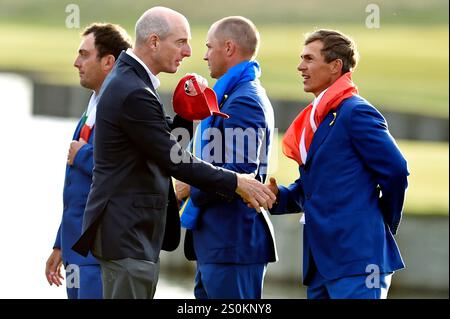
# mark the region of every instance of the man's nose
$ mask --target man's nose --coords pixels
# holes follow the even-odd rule
[[[188,44],[187,44],[183,53],[184,56],[189,57],[190,57],[192,53],[192,49],[190,45]]]
[[[73,65],[75,66],[73,67],[80,68],[81,65],[79,61],[79,57],[78,56],[75,60]]]

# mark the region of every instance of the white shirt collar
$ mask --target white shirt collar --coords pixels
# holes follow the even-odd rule
[[[142,65],[148,74],[154,88],[156,91],[159,87],[160,85],[160,81],[155,75],[154,76],[150,70],[141,59],[134,54],[131,48],[128,48],[126,52],[127,54],[133,58]]]
[[[315,108],[319,103],[325,93],[328,89],[328,88],[324,90],[314,99],[313,104]]]
[[[94,90],[93,92],[92,90],[92,94],[89,101],[86,113],[87,117],[94,109],[94,113],[95,111],[98,100],[98,97]]]

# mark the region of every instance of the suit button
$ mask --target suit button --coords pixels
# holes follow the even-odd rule
[[[306,194],[306,199],[309,200],[310,200],[311,196],[311,194],[309,193]]]
[[[69,205],[64,205],[63,209],[64,207],[64,210],[67,210],[68,206]]]

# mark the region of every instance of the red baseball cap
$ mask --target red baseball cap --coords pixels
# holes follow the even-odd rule
[[[181,78],[173,94],[173,108],[176,113],[186,120],[202,120],[212,115],[217,115],[226,118],[230,118],[227,114],[220,112],[215,92],[210,88],[205,85],[204,89],[202,90],[199,84],[196,76],[192,74],[189,74]]]

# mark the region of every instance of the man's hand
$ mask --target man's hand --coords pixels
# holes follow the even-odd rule
[[[61,285],[62,285],[61,279],[65,279],[64,278],[61,274],[62,258],[61,254],[61,250],[57,248],[55,248],[50,256],[47,261],[46,264],[45,274],[48,282],[50,285],[54,284],[59,287]]]
[[[255,179],[254,178],[254,174],[237,174],[237,186],[236,193],[240,195],[246,203],[255,209],[259,212],[261,211],[260,207],[262,207],[266,210],[272,208],[273,203],[276,201],[276,195],[272,192],[268,186],[264,185]]]
[[[269,181],[271,182],[267,185],[271,191],[276,195],[274,196],[278,196],[278,193],[279,191],[276,179],[273,177],[271,177]]]
[[[87,142],[81,138],[80,139],[79,141],[73,140],[70,145],[68,153],[68,157],[67,161],[68,165],[73,165],[73,162],[77,153],[82,146],[86,144],[87,144]]]
[[[182,201],[183,200],[190,195],[190,185],[187,184],[183,182],[176,180],[175,183],[175,191],[178,201]]]
[[[202,92],[204,92],[205,88],[208,87],[208,83],[207,79],[195,73],[188,73],[185,75],[190,75],[195,77],[196,81],[198,84],[201,91]],[[200,92],[196,92],[196,90],[192,82],[192,80],[188,80],[185,84],[185,92],[189,95],[196,96],[194,95],[200,94]]]

